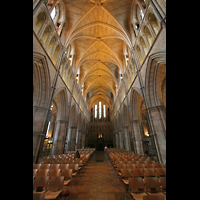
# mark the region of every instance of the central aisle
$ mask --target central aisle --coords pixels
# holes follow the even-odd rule
[[[125,188],[122,183],[121,181],[117,181],[116,176],[116,172],[106,154],[106,152],[102,151],[95,151],[94,153],[88,161],[86,166],[84,166],[84,167],[77,176],[73,178],[72,185],[73,186],[67,186],[70,191],[70,196],[66,199],[73,200],[109,200],[119,200],[124,199],[124,195],[128,198],[127,192],[125,192]]]

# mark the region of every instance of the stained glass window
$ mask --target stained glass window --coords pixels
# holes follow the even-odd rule
[[[95,105],[95,118],[97,118],[97,105]]]
[[[103,108],[104,117],[106,117],[106,107],[104,103]]]
[[[99,118],[100,120],[102,116],[101,115],[101,102],[99,102]]]

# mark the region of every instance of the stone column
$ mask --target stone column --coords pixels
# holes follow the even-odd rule
[[[115,134],[113,130],[112,137],[112,142],[111,143],[113,144],[113,148],[116,148],[116,143]],[[111,139],[110,136],[109,139]]]
[[[119,139],[119,147],[120,149],[124,149],[124,145],[123,142],[124,144],[123,140],[123,136],[122,133],[123,135],[122,130],[120,130],[118,131]]]
[[[33,163],[35,163],[37,154],[38,154],[40,144],[43,140],[45,136],[45,135],[42,134],[46,117],[48,109],[47,108],[37,107],[34,106],[33,109],[34,116],[33,117]]]
[[[78,130],[77,142],[77,146],[78,150],[79,148],[83,148],[81,146],[81,139],[82,135],[81,137],[82,133],[82,130]]]
[[[77,127],[75,127],[71,126],[70,128],[69,126],[68,135],[68,142],[67,140],[68,146],[67,151],[74,151],[75,150],[76,136]]]
[[[152,127],[155,135],[155,139],[158,146],[159,152],[158,152],[160,155],[161,163],[166,163],[166,137],[165,124],[163,124],[163,116],[161,115],[159,107],[151,107],[153,108],[148,108],[149,111],[152,124]]]
[[[125,126],[123,127],[124,131],[124,137],[125,141],[124,139],[125,149],[126,151],[130,151],[131,150],[130,141],[129,133],[128,126]]]
[[[133,128],[135,135],[134,133],[135,137],[135,144],[136,148],[135,150],[136,152],[134,153],[139,154],[145,155],[144,154],[142,141],[142,137],[141,134],[142,134],[140,128],[139,124],[139,120],[133,120]]]
[[[55,122],[55,126],[53,138],[53,143],[52,154],[55,155],[62,154],[63,152],[63,150],[65,142],[65,137],[67,126],[67,121],[65,120],[58,120]]]
[[[82,134],[82,143],[81,147],[84,147],[85,149],[85,135],[87,134]]]
[[[116,143],[116,148],[119,148],[119,138],[118,133],[115,133]]]

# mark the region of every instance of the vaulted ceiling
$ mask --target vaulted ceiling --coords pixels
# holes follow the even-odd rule
[[[75,61],[74,70],[76,74],[79,74],[79,78],[80,86],[84,88],[84,94],[90,107],[95,101],[104,100],[111,106],[113,100],[116,94],[116,87],[118,87],[120,75],[123,71],[123,49],[124,45],[131,47],[129,25],[129,21],[131,0],[64,0],[67,18],[66,42],[65,43],[66,46],[70,45],[74,46],[75,56]]]

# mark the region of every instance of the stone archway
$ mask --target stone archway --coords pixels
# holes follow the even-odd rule
[[[47,62],[45,57],[42,55],[38,53],[33,52],[33,163],[35,163],[38,153],[40,144],[44,138],[42,136],[45,121],[48,110],[48,106],[50,98],[51,89],[50,85],[50,76]]]
[[[156,135],[156,138],[162,163],[166,163],[166,53],[164,52],[159,52],[150,56],[148,60],[147,65],[145,80],[145,93],[147,105],[147,108],[149,112],[152,123],[152,127],[155,135]]]
[[[135,149],[135,153],[144,155],[143,141],[143,137],[142,135],[143,133],[141,127],[141,106],[143,102],[143,97],[142,99],[141,91],[137,88],[133,88],[131,92],[130,110],[131,115],[132,119],[133,132],[134,136]]]
[[[57,115],[55,123],[55,127],[53,135],[53,143],[52,154],[56,155],[58,154],[62,154],[64,149],[65,141],[67,126],[68,114],[67,116],[68,110],[68,101],[67,92],[65,88],[59,88],[55,93],[53,101],[54,101],[57,107]]]

